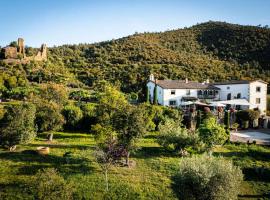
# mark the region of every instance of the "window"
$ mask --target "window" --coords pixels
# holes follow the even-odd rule
[[[176,105],[176,101],[174,100],[170,100],[169,103],[170,106],[175,106]]]
[[[200,89],[198,92],[198,95],[202,95],[202,91]]]
[[[171,90],[171,95],[175,95],[175,90]]]
[[[256,87],[256,92],[261,92],[261,87]]]
[[[227,100],[231,100],[231,93],[230,93],[228,94],[227,95]]]
[[[227,89],[228,90],[231,88],[228,86]]]
[[[261,99],[260,98],[256,98],[256,104],[260,104],[261,103]]]
[[[213,91],[211,89],[209,92],[209,95],[213,95]]]
[[[186,90],[186,95],[190,95],[191,93],[191,91],[190,90]]]
[[[241,97],[241,93],[238,93],[237,95],[237,99],[240,99]]]

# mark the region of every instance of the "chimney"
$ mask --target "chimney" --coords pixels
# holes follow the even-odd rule
[[[153,74],[150,74],[149,79],[149,80],[154,82],[155,80],[155,78]]]
[[[205,83],[207,84],[211,83],[209,81],[209,79],[206,79]]]
[[[185,83],[188,83],[188,78],[186,78],[185,81]]]

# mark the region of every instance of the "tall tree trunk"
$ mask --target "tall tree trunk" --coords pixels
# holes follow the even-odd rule
[[[53,138],[53,133],[49,133],[47,136],[48,141],[51,142],[52,142]]]
[[[126,155],[126,164],[129,168],[129,160],[130,152],[128,151]]]

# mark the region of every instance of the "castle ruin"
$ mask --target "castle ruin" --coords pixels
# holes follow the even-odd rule
[[[2,49],[2,53],[3,61],[7,63],[17,62],[18,63],[26,63],[30,61],[46,61],[47,59],[47,48],[46,44],[42,44],[40,49],[39,50],[36,55],[27,57],[26,55],[24,43],[24,39],[22,38],[18,38],[17,47],[11,46],[7,46],[3,48]]]

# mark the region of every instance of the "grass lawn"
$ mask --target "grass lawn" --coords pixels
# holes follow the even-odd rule
[[[76,186],[76,199],[102,199],[104,194],[104,188],[103,175],[99,167],[94,160],[92,153],[94,149],[95,142],[92,136],[87,134],[73,133],[64,133],[60,132],[54,134],[54,142],[48,145],[44,139],[46,135],[42,135],[34,142],[28,145],[24,145],[18,146],[17,152],[9,152],[5,150],[0,150],[0,199],[33,199],[32,195],[29,191],[32,179],[39,169],[53,167],[57,169],[66,179],[74,182]],[[132,160],[136,162],[136,166],[132,168],[120,167],[113,167],[109,174],[110,184],[110,190],[113,195],[111,199],[177,199],[172,187],[171,177],[177,170],[181,158],[164,151],[155,141],[155,135],[149,135],[142,139],[139,144],[140,148],[136,154],[132,154]],[[240,192],[240,199],[270,199],[270,148],[256,146],[238,145],[229,144],[222,147],[215,148],[214,156],[222,156],[233,160],[235,164],[241,166],[245,175],[245,181]],[[51,146],[51,153],[47,156],[42,156],[34,154],[31,150],[35,150],[37,146]],[[67,158],[63,156],[66,152],[71,152],[71,157]]]

